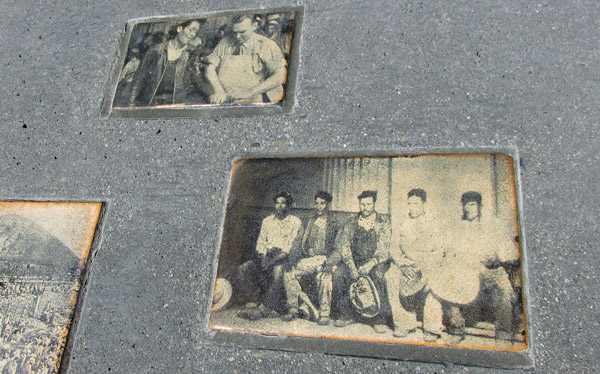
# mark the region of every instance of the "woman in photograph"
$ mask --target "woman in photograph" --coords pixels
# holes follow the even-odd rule
[[[129,106],[148,106],[182,104],[188,99],[188,91],[191,86],[191,80],[194,75],[189,63],[191,52],[201,24],[196,20],[190,20],[176,25],[170,30],[168,40],[149,49],[145,55],[133,81],[133,86]]]

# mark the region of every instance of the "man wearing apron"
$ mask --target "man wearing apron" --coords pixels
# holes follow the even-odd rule
[[[462,309],[486,309],[491,316],[495,327],[496,339],[510,340],[513,322],[512,303],[516,302],[516,297],[507,272],[503,266],[518,261],[518,251],[500,222],[490,219],[481,220],[482,195],[478,192],[470,191],[463,194],[461,198],[463,213],[461,221],[446,229],[447,234],[442,241],[446,243],[444,255],[437,270],[432,271],[439,277],[429,277],[427,284],[431,290],[425,303],[425,315],[437,316],[437,323],[435,323],[436,318],[428,318],[433,322],[427,332],[440,336],[442,328],[443,303],[446,307],[450,324],[448,332],[464,336],[465,319],[462,315]]]
[[[223,38],[207,58],[206,78],[214,90],[209,100],[212,104],[235,103],[271,103],[281,101],[283,97],[283,87],[286,77],[286,63],[280,48],[275,42],[266,37],[255,33],[258,23],[249,15],[234,17],[231,34]]]

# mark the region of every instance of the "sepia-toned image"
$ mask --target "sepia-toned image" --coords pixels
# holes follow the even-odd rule
[[[102,207],[102,203],[24,202],[0,202],[0,373],[58,373],[72,320],[84,272]]]
[[[167,114],[177,115],[183,109],[222,108],[265,108],[270,107],[281,108],[288,99],[289,78],[295,69],[294,59],[297,52],[293,47],[294,36],[297,29],[298,9],[263,11],[256,13],[229,13],[225,15],[195,18],[143,21],[132,23],[125,55],[116,84],[116,91],[112,100],[112,110],[116,113],[129,109],[129,116],[144,115],[144,110],[155,110],[156,115]]]
[[[248,158],[235,160],[222,235],[209,329],[230,334],[248,333],[329,339],[327,347],[347,341],[384,343],[396,346],[415,345],[515,352],[526,350],[529,346],[524,307],[522,253],[513,158],[506,154],[432,155],[381,157]],[[351,354],[379,356],[384,353],[356,351]],[[287,348],[282,340],[278,347]]]

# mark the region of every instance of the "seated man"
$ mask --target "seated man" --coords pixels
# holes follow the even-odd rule
[[[276,314],[274,310],[277,306],[279,300],[283,294],[283,269],[293,245],[298,245],[299,233],[302,224],[299,218],[289,213],[289,209],[294,201],[290,193],[283,192],[274,196],[275,208],[275,213],[268,216],[262,221],[260,232],[256,246],[256,253],[257,259],[248,261],[240,266],[240,276],[242,280],[249,280],[253,279],[267,289],[259,305],[246,311],[240,312],[239,317],[254,320]]]
[[[511,235],[502,230],[502,224],[489,219],[481,219],[482,196],[479,192],[471,191],[463,194],[461,200],[463,211],[462,220],[458,226],[454,225],[447,230],[453,233],[437,272],[438,276],[427,281],[431,291],[426,302],[426,312],[438,317],[432,319],[438,327],[431,332],[438,334],[442,329],[442,316],[446,313],[450,323],[449,332],[464,336],[465,319],[460,311],[474,307],[490,315],[495,327],[496,338],[507,340],[511,339],[513,323],[512,303],[516,302],[516,296],[505,267],[518,262],[518,253]]]
[[[377,191],[363,191],[358,197],[360,210],[358,214],[352,217],[344,224],[337,237],[334,252],[324,265],[322,281],[330,296],[334,284],[339,294],[335,300],[340,310],[341,318],[334,324],[338,327],[346,326],[354,321],[358,321],[373,324],[374,320],[370,318],[366,319],[353,310],[350,302],[349,289],[350,284],[357,280],[362,275],[369,276],[377,287],[380,295],[384,289],[383,278],[388,266],[391,227],[389,218],[380,214],[375,211],[375,205],[377,197]],[[385,332],[386,328],[375,323],[373,326],[376,332]]]
[[[249,15],[234,17],[231,34],[227,35],[220,41],[211,54],[207,57],[206,78],[214,90],[209,100],[213,104],[236,103],[265,103],[282,101],[284,95],[283,86],[287,75],[285,59],[279,46],[272,40],[262,35],[256,33],[258,26],[256,19]]]
[[[419,296],[419,306],[423,305],[426,280],[427,264],[431,259],[433,249],[431,245],[432,239],[436,237],[435,228],[432,224],[432,218],[426,214],[425,205],[428,197],[425,190],[417,188],[409,191],[407,195],[408,215],[409,219],[403,222],[399,233],[400,239],[400,247],[398,252],[390,252],[392,260],[391,266],[385,276],[388,298],[391,308],[394,327],[394,337],[403,337],[414,331],[417,325],[416,314],[408,311],[403,306],[401,300],[405,301],[414,295]],[[424,318],[423,326],[424,334],[427,335],[428,320]]]
[[[285,321],[290,321],[296,318],[299,313],[298,307],[300,295],[302,291],[300,280],[304,276],[316,274],[319,292],[319,304],[320,308],[318,325],[329,325],[330,305],[331,295],[327,294],[328,290],[323,286],[321,271],[325,262],[333,251],[335,239],[338,229],[338,224],[330,213],[329,208],[333,196],[324,191],[319,191],[315,196],[315,215],[309,219],[303,235],[301,245],[295,248],[290,254],[288,260],[289,271],[284,274],[284,282],[289,310],[288,314],[282,317]]]

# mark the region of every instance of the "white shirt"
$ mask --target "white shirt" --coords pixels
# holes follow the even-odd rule
[[[290,214],[288,214],[283,220],[278,219],[275,214],[271,214],[262,221],[260,232],[256,247],[256,251],[261,255],[265,255],[269,249],[276,247],[281,249],[283,253],[289,253],[293,243],[297,236],[302,224],[299,218]]]

